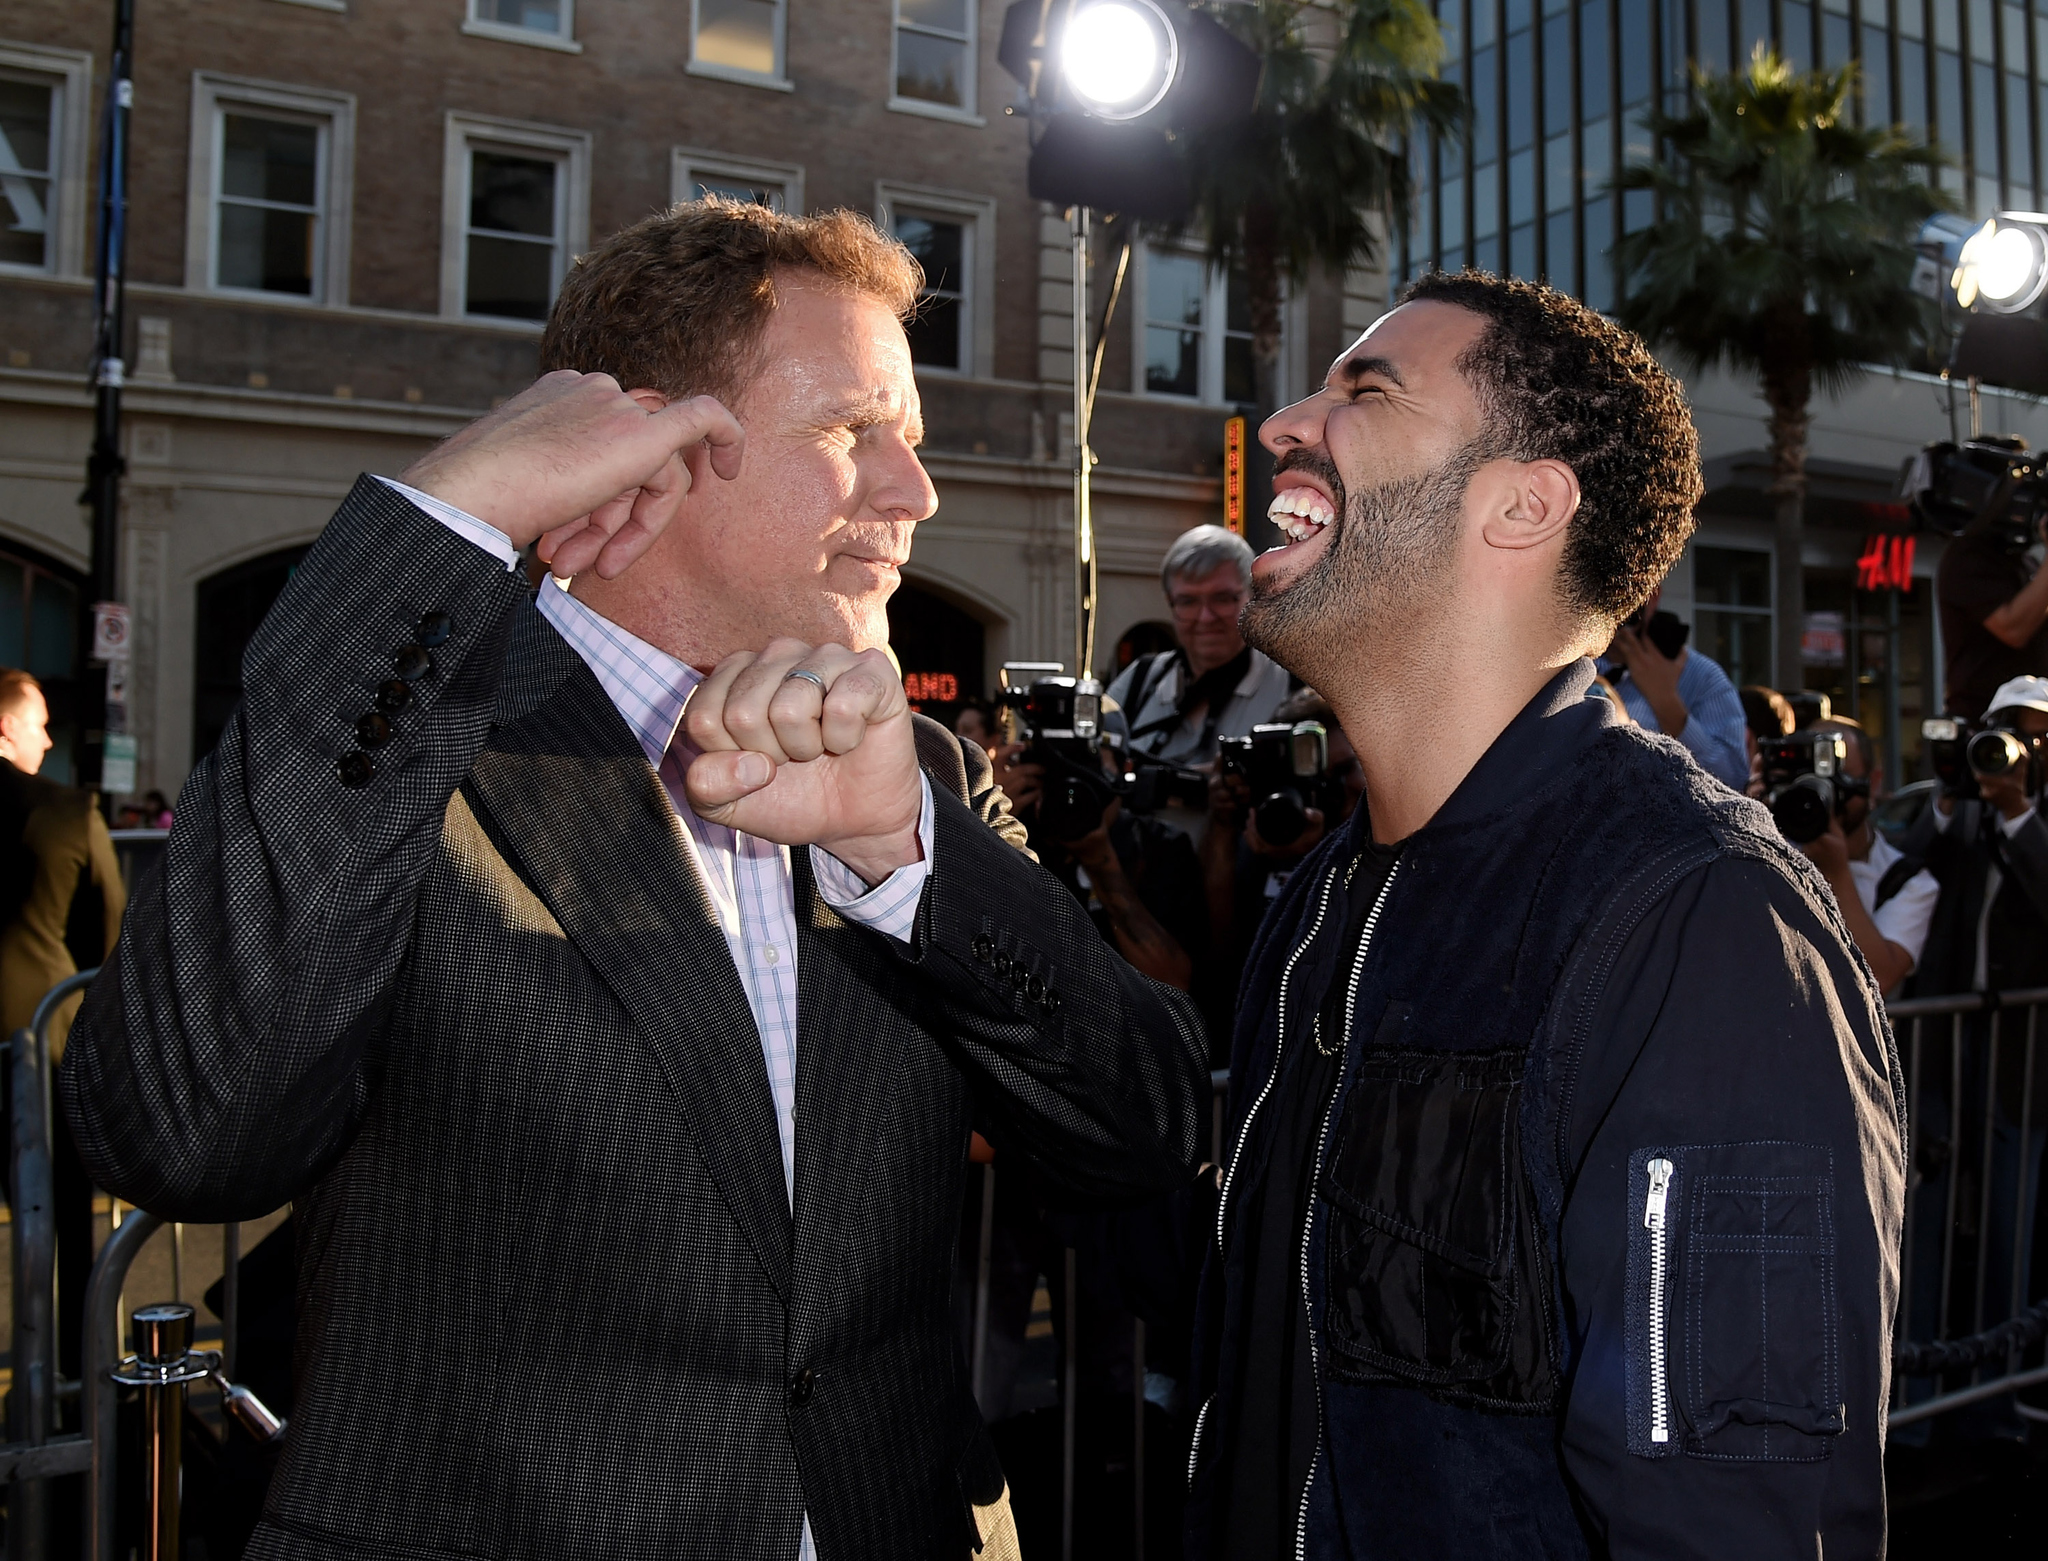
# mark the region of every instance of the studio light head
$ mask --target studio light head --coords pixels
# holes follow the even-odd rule
[[[1260,66],[1257,56],[1213,20],[1174,0],[1015,0],[1006,13],[998,60],[1028,90],[1037,129],[1029,173],[1031,195],[1062,205],[1080,205],[1157,221],[1173,221],[1184,215],[1189,197],[1185,171],[1172,145],[1172,137],[1249,115],[1255,99]]]
[[[2048,213],[2001,212],[1979,225],[1947,212],[1925,222],[1915,243],[1920,255],[1913,281],[1915,290],[1940,302],[1951,321],[1958,311],[1962,318],[1948,366],[1950,375],[2037,394],[2048,393]]]
[[[1959,307],[2004,315],[2022,314],[2033,307],[2048,289],[2048,216],[2032,213],[2000,213],[1975,230],[1960,248],[1949,282]]]

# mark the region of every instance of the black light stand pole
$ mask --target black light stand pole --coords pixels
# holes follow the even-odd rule
[[[122,390],[125,378],[125,268],[129,118],[133,100],[132,72],[134,0],[115,0],[114,36],[102,133],[95,294],[96,326],[92,365],[96,399],[94,436],[85,497],[92,510],[90,604],[116,601],[119,595],[118,559],[121,480],[126,467],[121,452]],[[95,705],[89,675],[79,714],[84,715]]]

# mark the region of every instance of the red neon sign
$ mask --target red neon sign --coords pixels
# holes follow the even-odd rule
[[[1857,587],[1872,592],[1887,589],[1911,591],[1916,538],[1910,535],[1877,533],[1868,536],[1857,562]]]
[[[1246,419],[1240,415],[1226,419],[1224,427],[1224,516],[1226,528],[1240,536],[1245,533],[1245,461]]]
[[[958,676],[949,672],[908,672],[903,676],[906,697],[913,702],[927,701],[945,703],[956,701],[959,697]]]

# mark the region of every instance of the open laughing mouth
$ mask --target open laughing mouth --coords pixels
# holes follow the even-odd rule
[[[1268,516],[1280,531],[1292,542],[1302,541],[1317,534],[1336,518],[1330,499],[1315,487],[1298,478],[1295,482],[1279,489],[1269,505]],[[1278,481],[1285,482],[1284,473]]]

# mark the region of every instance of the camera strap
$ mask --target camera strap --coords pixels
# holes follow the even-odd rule
[[[1912,878],[1924,869],[1924,863],[1918,859],[1910,856],[1902,856],[1891,864],[1879,880],[1873,898],[1872,911],[1880,909],[1900,892]]]
[[[1179,693],[1171,712],[1132,729],[1130,736],[1132,741],[1177,729],[1195,707],[1207,706],[1199,752],[1206,753],[1214,742],[1225,708],[1251,667],[1252,650],[1247,646],[1229,661],[1191,680]],[[1169,670],[1177,664],[1185,668],[1185,660],[1177,650],[1156,654],[1138,685],[1139,692],[1133,703],[1133,715],[1142,711]]]

